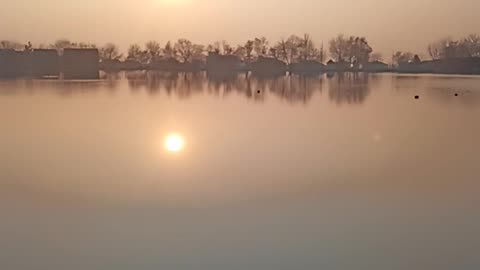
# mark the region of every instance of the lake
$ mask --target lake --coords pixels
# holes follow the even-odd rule
[[[345,269],[478,269],[480,265],[480,77],[382,74],[352,74],[304,77],[296,76],[266,79],[237,75],[212,77],[204,74],[169,74],[135,72],[104,75],[100,81],[0,80],[0,267],[4,269]]]

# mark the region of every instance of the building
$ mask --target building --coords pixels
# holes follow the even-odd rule
[[[60,66],[58,52],[53,49],[36,49],[29,53],[29,55],[31,66],[31,72],[32,76],[37,77],[58,77],[60,74]]]
[[[23,75],[27,72],[24,70],[25,66],[25,62],[23,53],[12,49],[0,49],[0,78],[15,78]]]
[[[434,61],[433,70],[434,73],[449,74],[480,74],[480,57],[463,57],[461,58],[450,58]]]
[[[61,68],[63,75],[63,79],[99,79],[99,54],[98,49],[75,49],[67,48],[69,49],[64,49],[63,54],[61,57]]]
[[[318,74],[326,71],[326,66],[321,63],[317,61],[311,60],[305,60],[307,61],[302,61],[298,63],[291,64],[290,66],[290,70],[292,73],[301,74]]]
[[[342,62],[336,62],[332,60],[329,60],[327,63],[326,67],[326,71],[331,72],[344,72],[349,71],[351,70],[351,66],[350,63],[344,61]]]
[[[288,69],[286,64],[284,62],[274,58],[268,57],[264,57],[260,56],[256,61],[251,64],[251,70],[254,75],[265,76],[281,76],[285,75]]]
[[[372,61],[374,62],[369,62],[363,65],[362,66],[362,71],[369,72],[377,73],[378,72],[386,72],[390,71],[388,64],[378,61]]]
[[[216,52],[210,52],[207,57],[206,64],[206,68],[209,73],[226,73],[233,72],[246,71],[247,67],[244,62],[240,60],[237,56],[231,55],[221,55]]]

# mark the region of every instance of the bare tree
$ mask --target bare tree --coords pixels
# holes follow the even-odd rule
[[[270,56],[275,59],[278,60],[279,58],[279,53],[277,49],[278,48],[272,47],[269,50],[269,56]]]
[[[253,60],[254,42],[255,41],[249,40],[248,40],[244,46],[245,50],[245,59],[247,62],[251,62]]]
[[[253,49],[258,57],[261,56],[266,56],[268,52],[269,47],[269,43],[267,39],[265,37],[261,37],[259,38],[255,38],[254,40]]]
[[[414,54],[410,52],[405,52],[397,51],[397,52],[393,54],[392,58],[393,64],[397,66],[403,64],[407,63],[413,60],[414,58]]]
[[[344,35],[340,34],[335,38],[329,41],[329,50],[331,55],[334,60],[338,62],[342,62],[346,60],[347,54],[348,54],[349,46],[348,42]]]
[[[175,58],[176,56],[176,51],[174,47],[169,40],[165,45],[163,49],[163,54],[165,58],[170,59]]]
[[[158,60],[160,56],[162,51],[159,43],[155,41],[150,41],[145,44],[145,46],[148,57],[149,62],[152,63]]]
[[[222,54],[226,55],[230,55],[234,54],[234,53],[236,49],[227,42],[224,39],[221,43],[221,48]]]
[[[221,52],[221,43],[218,41],[217,41],[212,44],[210,44],[207,46],[207,50],[208,52],[212,52],[220,54]]]
[[[141,48],[140,45],[136,44],[132,44],[128,49],[128,53],[127,58],[129,60],[133,60],[141,62],[144,62],[142,61],[143,59],[144,53]]]
[[[102,61],[111,60],[119,60],[122,58],[122,54],[120,53],[119,49],[115,44],[111,43],[107,43],[106,45],[101,48],[99,52],[100,54],[100,58]]]
[[[452,41],[452,39],[450,38],[444,38],[430,44],[429,44],[427,49],[430,56],[433,60],[435,60],[443,58],[446,56],[446,49]]]
[[[202,58],[203,56],[204,49],[203,45],[201,45],[195,44],[190,41],[186,39],[180,39],[175,43],[174,47],[176,52],[176,54],[180,61],[185,63],[190,62],[196,59]]]
[[[98,47],[95,44],[91,43],[84,42],[80,42],[76,47],[83,49],[93,49]]]
[[[55,43],[50,46],[51,48],[55,49],[60,53],[58,54],[63,54],[63,50],[66,48],[73,48],[73,44],[70,40],[66,39],[60,39],[56,41],[55,42]]]
[[[239,45],[235,48],[235,52],[234,50],[233,55],[237,56],[240,59],[245,61],[246,60],[247,60],[246,52],[246,48],[244,46],[240,45]]]
[[[316,60],[319,58],[320,54],[319,50],[316,48],[314,43],[311,39],[309,34],[304,34],[303,38],[300,41],[298,45],[300,57],[302,59],[299,59],[305,61],[310,60]]]
[[[276,49],[276,52],[279,58],[287,64],[291,64],[299,61],[300,57],[300,52],[299,48],[301,47],[302,39],[295,35],[291,35],[287,40],[283,39],[280,40],[274,48]]]
[[[14,49],[19,50],[23,48],[23,45],[21,43],[14,41],[7,40],[4,40],[0,41],[0,49]]]
[[[345,38],[344,35],[338,35],[336,38],[331,40],[329,46],[330,54],[337,62],[341,62],[346,61],[353,64],[367,63],[373,50],[364,37],[358,37],[350,36],[349,38]]]
[[[472,34],[468,36],[463,40],[463,45],[469,57],[480,57],[480,36],[476,34]]]
[[[380,53],[372,53],[370,56],[370,57],[369,61],[373,62],[378,61],[380,62],[383,61],[383,55]]]

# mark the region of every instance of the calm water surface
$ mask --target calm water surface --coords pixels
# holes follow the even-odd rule
[[[360,269],[480,269],[480,77],[381,75],[286,77],[271,79],[246,78],[242,75],[214,78],[201,74],[148,74],[138,73],[107,75],[102,81],[0,81],[0,269]],[[165,146],[165,139],[173,133],[182,141],[176,152]]]

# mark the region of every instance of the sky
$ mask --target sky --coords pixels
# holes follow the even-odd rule
[[[409,51],[426,55],[426,48],[429,42],[446,37],[456,38],[472,33],[480,33],[480,20],[476,17],[480,6],[480,1],[474,0],[298,0],[106,0],[0,0],[0,40],[30,41],[34,44],[48,44],[60,38],[67,38],[73,41],[93,42],[100,46],[108,42],[114,42],[124,51],[133,43],[143,44],[151,39],[162,43],[180,38],[187,38],[198,43],[206,44],[219,40],[228,40],[232,45],[243,44],[247,40],[257,36],[265,36],[273,43],[292,34],[309,33],[318,45],[327,44],[330,39],[339,34],[366,36],[375,51],[387,56],[398,50]]]

